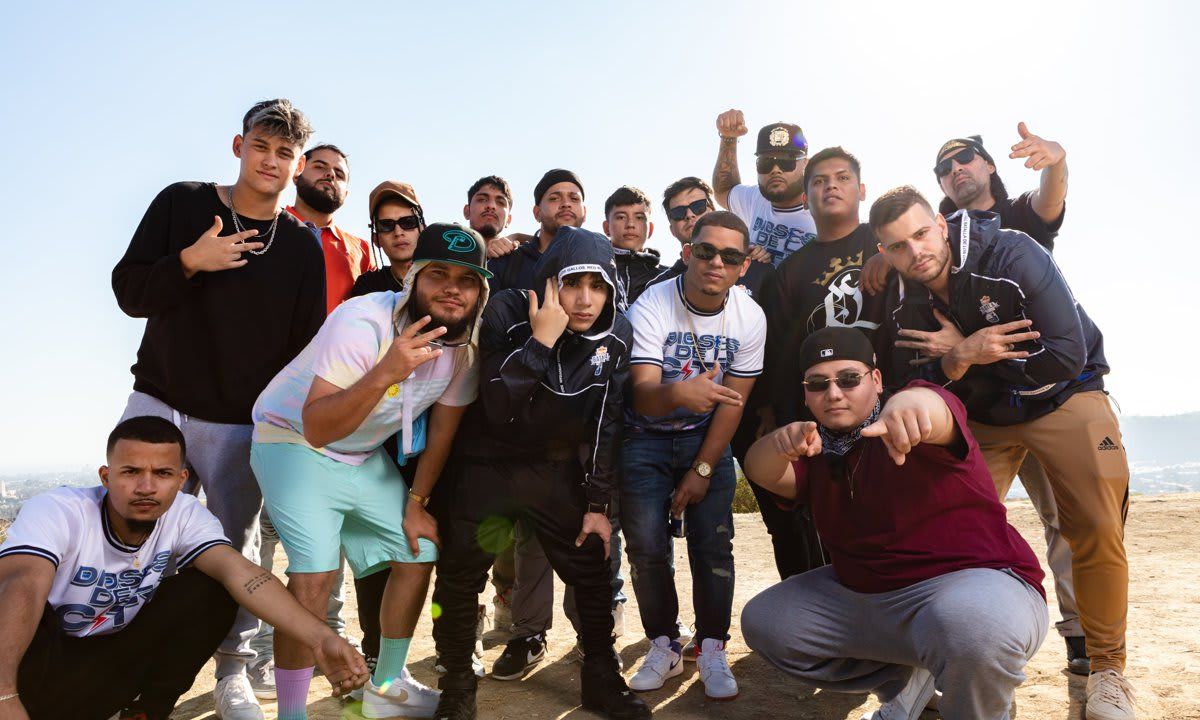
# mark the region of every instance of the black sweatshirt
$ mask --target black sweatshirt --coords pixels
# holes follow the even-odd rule
[[[244,252],[245,266],[219,272],[198,272],[189,279],[184,273],[179,254],[209,230],[217,215],[223,220],[222,236],[234,233],[234,219],[211,183],[183,182],[168,186],[151,202],[124,255],[112,271],[112,287],[120,308],[131,317],[148,319],[133,371],[134,389],[155,397],[182,413],[216,423],[251,424],[251,407],[267,384],[313,337],[325,318],[324,258],[317,234],[286,212],[280,215],[273,243],[262,256]],[[271,223],[238,216],[244,228],[258,230],[257,240],[265,243]]]

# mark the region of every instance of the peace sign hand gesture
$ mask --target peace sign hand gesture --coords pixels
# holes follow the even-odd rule
[[[1018,122],[1018,132],[1023,140],[1012,146],[1009,157],[1013,159],[1026,158],[1025,167],[1038,171],[1060,163],[1065,157],[1065,150],[1059,143],[1044,139],[1030,132],[1024,122]]]
[[[557,285],[553,278],[547,278],[543,303],[539,309],[538,299],[535,292],[527,291],[529,302],[529,317],[532,335],[536,341],[551,349],[567,327],[569,319],[568,315],[559,302]]]
[[[446,333],[445,326],[439,326],[428,332],[421,334],[420,330],[432,320],[428,315],[412,323],[394,340],[379,364],[380,369],[386,379],[392,383],[402,382],[419,366],[440,356],[443,351],[430,346],[430,342]]]

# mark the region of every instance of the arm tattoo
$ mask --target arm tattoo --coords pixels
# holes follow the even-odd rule
[[[722,194],[726,193],[741,182],[737,164],[737,143],[736,138],[722,138],[715,169],[713,175],[713,185],[715,192]]]
[[[251,595],[275,578],[271,573],[263,572],[252,578],[245,583],[243,587],[247,594]]]

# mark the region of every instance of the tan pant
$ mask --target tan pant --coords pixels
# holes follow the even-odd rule
[[[1107,668],[1123,671],[1126,657],[1125,635],[1128,599],[1128,565],[1123,541],[1125,517],[1128,509],[1129,470],[1118,422],[1103,391],[1079,392],[1052,413],[1022,425],[992,426],[973,422],[969,425],[983,452],[1000,497],[1004,499],[1026,454],[1031,452],[1045,468],[1057,506],[1061,531],[1073,554],[1072,571],[1078,609],[1093,673]]]

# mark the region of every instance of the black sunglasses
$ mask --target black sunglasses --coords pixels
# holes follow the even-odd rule
[[[818,393],[825,392],[833,381],[839,388],[844,390],[858,387],[862,381],[870,373],[859,373],[855,372],[839,374],[836,378],[831,378],[816,376],[809,378],[805,378],[802,383],[805,387],[806,391]]]
[[[795,157],[785,157],[761,156],[756,159],[756,169],[759,174],[766,174],[771,172],[772,168],[777,167],[784,173],[795,171],[799,161],[805,157],[802,155]]]
[[[935,176],[940,179],[944,177],[950,173],[952,169],[952,161],[956,161],[960,165],[965,165],[973,161],[976,155],[975,149],[971,147],[966,147],[954,155],[948,156],[937,163],[934,168]]]
[[[419,228],[421,220],[419,216],[414,215],[410,216],[406,216],[396,219],[378,219],[372,226],[376,232],[387,234],[393,232],[398,227],[404,230],[414,230]]]
[[[747,253],[731,248],[727,248],[719,250],[714,246],[708,243],[702,242],[693,242],[691,245],[691,255],[701,260],[710,260],[719,255],[722,261],[726,265],[741,265],[747,257]]]
[[[706,198],[694,201],[688,204],[670,208],[667,213],[669,220],[675,222],[681,221],[685,219],[689,210],[693,215],[698,217],[703,214],[705,210],[711,208],[710,201]]]

